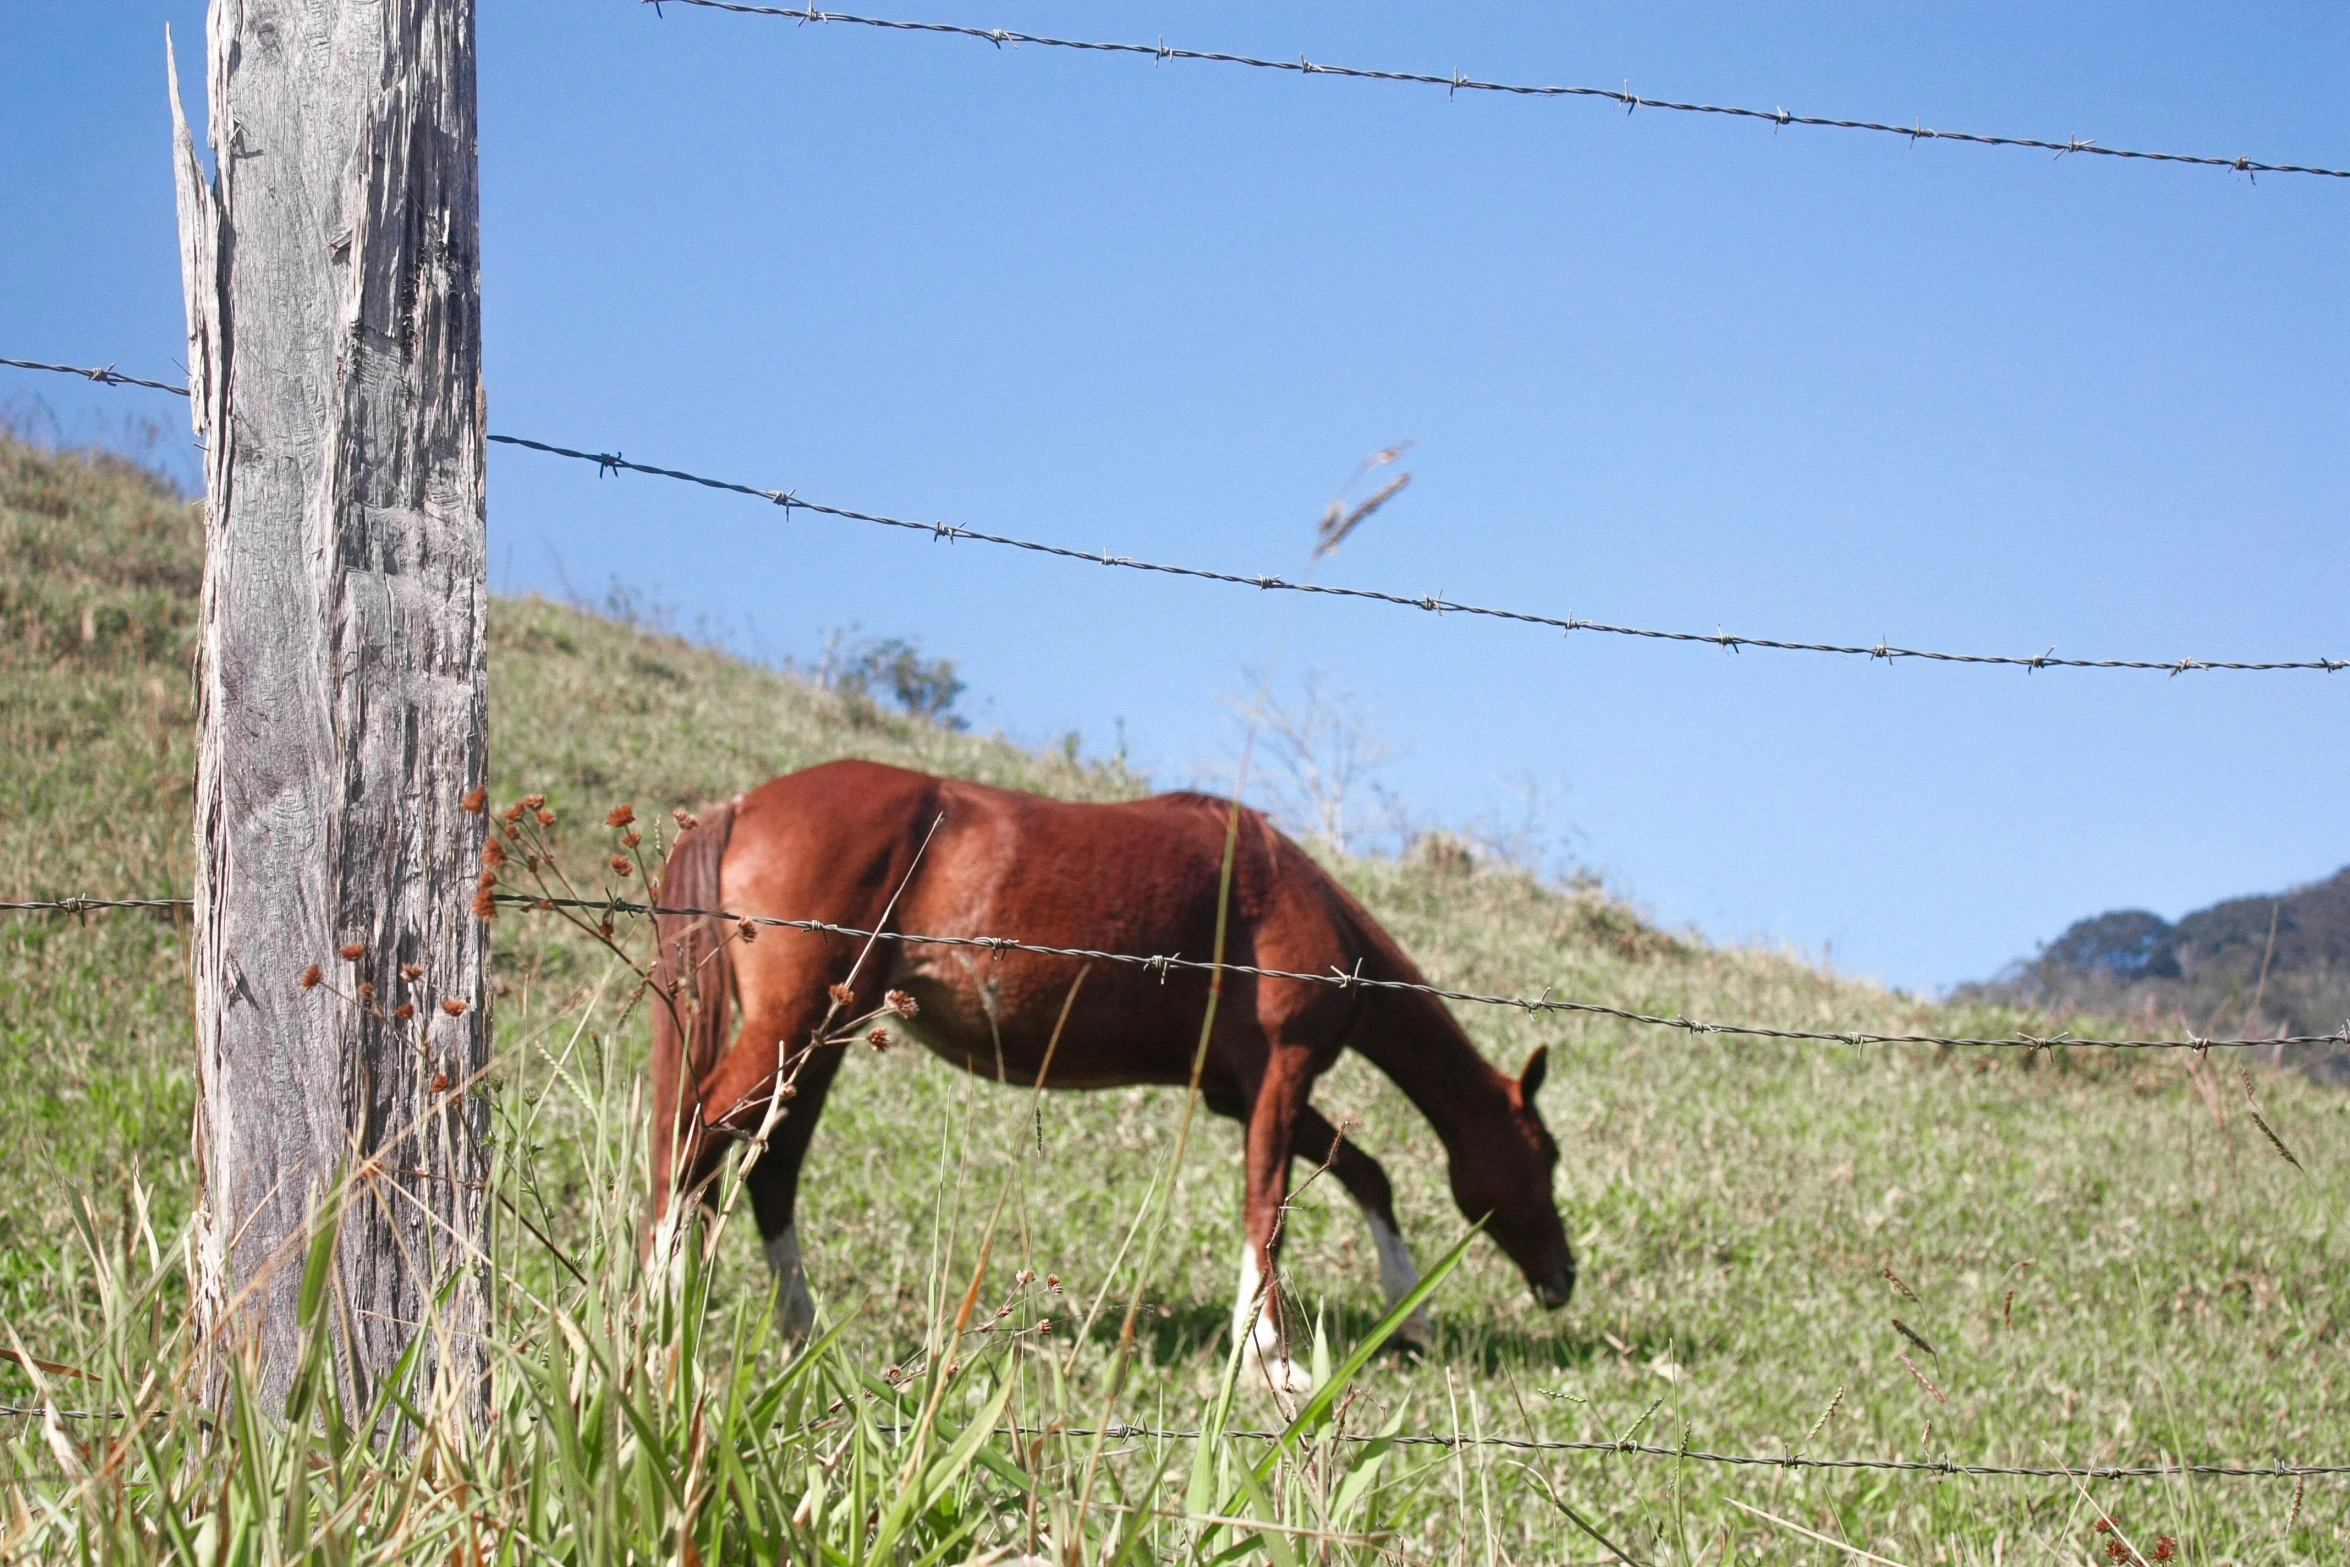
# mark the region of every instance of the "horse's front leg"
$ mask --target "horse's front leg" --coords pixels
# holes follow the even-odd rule
[[[1391,1185],[1382,1167],[1308,1104],[1298,1112],[1295,1158],[1329,1169],[1360,1209],[1370,1230],[1378,1259],[1380,1279],[1387,1305],[1391,1308],[1419,1284],[1420,1277],[1394,1215]],[[1433,1342],[1432,1328],[1424,1309],[1415,1309],[1396,1332],[1397,1341],[1424,1353]]]
[[[794,1346],[806,1340],[815,1325],[816,1306],[806,1280],[796,1222],[796,1198],[801,1170],[818,1120],[843,1053],[838,1045],[810,1044],[811,1027],[822,1014],[812,1007],[796,1013],[754,1014],[702,1096],[713,1125],[745,1138],[765,1123],[777,1082],[788,1081],[793,1089],[758,1156],[743,1173],[776,1291],[775,1320],[781,1338]]]
[[[1289,1326],[1284,1317],[1278,1262],[1291,1159],[1313,1077],[1310,1052],[1294,1049],[1275,1049],[1247,1120],[1245,1236],[1234,1319],[1234,1336],[1247,1342],[1249,1359],[1261,1367],[1268,1384],[1284,1393],[1303,1393],[1311,1378],[1292,1362]]]

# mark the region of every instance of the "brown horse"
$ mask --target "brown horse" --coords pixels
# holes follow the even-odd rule
[[[1209,988],[1205,973],[1099,963],[1071,998],[1082,960],[1010,951],[879,941],[868,954],[856,938],[663,915],[656,981],[676,1002],[654,1008],[654,1214],[665,1212],[672,1189],[708,1191],[723,1143],[760,1125],[781,1069],[795,1090],[747,1184],[778,1286],[781,1326],[796,1338],[814,1321],[793,1220],[799,1169],[844,1049],[822,1041],[824,1027],[880,1010],[889,991],[907,993],[919,1010],[891,1026],[968,1072],[1035,1084],[1068,1003],[1044,1085],[1063,1089],[1189,1083]],[[1077,804],[859,761],[836,761],[777,779],[703,815],[670,854],[661,903],[934,935],[999,935],[1044,945],[1206,959],[1212,952],[1231,803],[1187,792],[1116,804]],[[1538,1048],[1515,1081],[1486,1063],[1438,999],[1422,994],[1228,974],[1200,1078],[1205,1106],[1245,1124],[1247,1185],[1241,1311],[1271,1277],[1292,1159],[1326,1163],[1369,1220],[1390,1301],[1416,1283],[1383,1170],[1308,1104],[1314,1081],[1349,1046],[1385,1071],[1428,1119],[1446,1148],[1454,1199],[1510,1255],[1546,1307],[1566,1304],[1575,1266],[1551,1189],[1558,1149],[1534,1107],[1546,1054]],[[1419,971],[1361,905],[1258,813],[1242,811],[1230,895],[1226,961],[1294,972],[1420,982]],[[1271,1298],[1254,1323],[1235,1312],[1262,1355],[1277,1332]],[[740,1005],[741,1027],[727,1042],[729,1002]],[[1425,1343],[1424,1319],[1405,1335]]]

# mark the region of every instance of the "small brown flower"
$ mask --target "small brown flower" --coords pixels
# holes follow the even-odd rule
[[[1014,1307],[1009,1303],[1003,1303],[996,1309],[995,1316],[1000,1319],[1009,1315]]]
[[[884,1004],[886,1009],[895,1015],[904,1018],[911,1018],[917,1015],[918,1007],[914,997],[902,990],[892,989],[886,993]]]
[[[340,956],[347,961],[356,962],[364,956],[365,948],[363,944],[353,942],[340,947]]]
[[[1015,1274],[1015,1281],[1016,1285],[1024,1286],[1033,1281],[1037,1276],[1033,1269],[1023,1268]]]
[[[461,798],[461,807],[470,814],[482,814],[486,808],[487,794],[486,787],[477,785]]]
[[[846,983],[836,983],[829,987],[828,993],[833,1002],[840,1005],[849,1005],[852,1000],[852,991]]]
[[[503,830],[505,837],[511,839],[520,839],[520,827],[510,822]]]
[[[1039,1319],[1035,1330],[1040,1334],[1049,1335],[1053,1329],[1052,1318]]]
[[[358,996],[363,999],[372,998],[376,989],[372,982],[361,982],[356,988]]]
[[[2153,1546],[2152,1560],[2158,1563],[2167,1563],[2177,1556],[2177,1543],[2175,1538],[2165,1535],[2157,1538]]]
[[[403,1002],[393,1012],[393,1017],[400,1020],[407,1020],[413,1018],[415,1009],[412,1004]]]
[[[692,814],[681,808],[673,808],[672,815],[681,833],[693,830],[698,824],[698,819]]]
[[[642,841],[642,834],[635,831],[629,831],[623,835],[620,841],[624,848],[635,849]]]
[[[452,1017],[461,1016],[467,1009],[467,1002],[452,998],[443,1000],[440,1004],[441,1010],[446,1014]]]
[[[624,802],[614,807],[607,817],[607,826],[615,829],[624,828],[635,820],[633,809],[629,803]]]
[[[525,808],[521,801],[507,807],[501,814],[504,820],[511,824],[518,821]]]
[[[899,1381],[903,1374],[899,1368],[895,1366],[886,1367],[883,1374],[885,1382],[893,1385]]]
[[[484,846],[483,857],[485,866],[492,869],[502,865],[508,856],[502,841],[492,838]]]
[[[544,828],[551,828],[556,824],[557,818],[555,813],[549,809],[542,808],[537,811],[537,822]]]
[[[608,916],[599,921],[599,934],[609,940],[614,934],[614,921]]]
[[[633,864],[626,856],[615,854],[609,861],[611,868],[615,874],[624,878],[633,874]]]
[[[885,1029],[875,1028],[867,1034],[866,1041],[871,1048],[877,1052],[886,1050],[891,1042],[889,1033]]]
[[[1047,1275],[1047,1289],[1049,1293],[1062,1293],[1062,1284],[1057,1275]]]
[[[445,1072],[436,1072],[431,1084],[431,1091],[435,1093],[441,1093],[447,1090],[450,1080]]]
[[[756,941],[758,934],[758,925],[751,919],[746,917],[739,922],[738,931],[739,938],[746,944]]]
[[[537,811],[545,807],[547,803],[547,797],[543,794],[531,794],[525,796],[521,803],[526,810]]]
[[[2095,1531],[2102,1534],[2111,1533],[2115,1527],[2109,1517],[2101,1516],[2095,1520],[2094,1527]]]
[[[485,885],[477,894],[472,904],[472,913],[478,918],[485,921],[493,920],[496,915],[496,906],[494,890]]]
[[[403,981],[412,982],[422,976],[423,970],[421,964],[409,963],[401,966],[399,972]]]
[[[314,988],[319,984],[322,978],[322,970],[318,964],[313,963],[306,968],[301,977],[300,984],[302,989],[307,990]]]
[[[477,876],[477,889],[485,891],[495,888],[497,884],[497,876],[494,870],[485,869]]]
[[[951,1377],[959,1372],[960,1368],[960,1361],[950,1361],[945,1370],[945,1375]]]
[[[2106,1552],[2108,1559],[2117,1562],[2125,1561],[2131,1553],[2121,1539],[2115,1538],[2107,1541]]]

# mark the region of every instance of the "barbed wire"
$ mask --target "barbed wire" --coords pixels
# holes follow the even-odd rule
[[[1906,1459],[1726,1453],[1625,1440],[1582,1440],[1416,1433],[1388,1436],[1342,1432],[1334,1440],[1355,1445],[1383,1442],[1397,1447],[1488,1448],[1517,1451],[1613,1454],[1741,1467],[1859,1471],[1885,1471],[1953,1477],[2077,1478],[2087,1480],[2159,1479],[2186,1476],[2261,1479],[2287,1479],[2350,1474],[2350,1464],[2301,1463],[2261,1466],[2209,1463],[2043,1466],[1968,1463],[1947,1459]],[[1017,1436],[1199,1441],[1202,1430],[1114,1424],[1100,1428],[1076,1426],[1013,1426]],[[127,1418],[117,1410],[56,1409],[55,1414],[66,1420],[110,1420]],[[1231,1429],[1222,1434],[1229,1440],[1279,1441],[1283,1433],[1259,1429]],[[39,1418],[49,1412],[45,1406],[0,1404],[0,1418]]]
[[[782,507],[927,535],[944,542],[974,541],[1085,563],[1258,589],[1368,601],[1439,614],[1460,614],[1552,628],[1567,634],[1583,632],[1669,642],[1709,644],[1732,653],[1746,648],[1851,656],[1890,662],[1906,659],[1964,665],[2149,671],[2174,675],[2206,671],[2263,672],[2302,670],[2334,673],[2350,668],[2350,658],[2260,662],[2185,658],[2167,661],[2057,657],[2053,649],[2041,655],[1988,655],[1923,650],[1886,644],[1851,645],[1645,628],[1450,601],[1440,594],[1419,596],[1146,561],[1102,551],[1092,552],[978,530],[961,525],[899,518],[803,499],[794,491],[766,488],[632,461],[615,452],[588,452],[513,436],[491,435],[488,440],[596,465],[600,474],[635,472],[763,500]]]
[[[1793,114],[1782,107],[1767,110],[1650,98],[1629,90],[1580,86],[1513,84],[1448,74],[1369,69],[1297,59],[1286,60],[1152,44],[1078,40],[957,24],[897,19],[743,3],[733,0],[644,0],[651,4],[677,3],[726,12],[808,22],[845,24],[891,31],[958,36],[1001,46],[1026,44],[1088,52],[1147,56],[1158,62],[1180,60],[1347,79],[1445,88],[1449,95],[1474,92],[1530,97],[1571,97],[1609,101],[1627,110],[1648,109],[1767,122],[1775,128],[1791,126],[1859,131],[1899,137],[1909,142],[1936,141],[2214,168],[2255,175],[2259,173],[2300,174],[2350,180],[2350,170],[2255,161],[2247,157],[2206,156],[2108,147],[2075,135],[2063,141],[1947,130],[1852,119]]]
[[[1946,1459],[1905,1459],[1724,1453],[1623,1440],[1576,1440],[1414,1433],[1385,1438],[1348,1432],[1337,1439],[1355,1445],[1385,1440],[1393,1445],[1626,1454],[1733,1466],[1833,1470],[1881,1470],[1965,1477],[2144,1479],[2193,1475],[2236,1478],[2286,1478],[2350,1474],[2350,1464],[2278,1464],[2266,1467],[2205,1463],[2045,1466],[1973,1464]],[[1104,1428],[1018,1428],[1021,1435],[1103,1436],[1108,1439],[1199,1440],[1201,1431],[1112,1424]],[[1234,1439],[1278,1440],[1282,1432],[1237,1428],[1224,1434]]]
[[[2157,672],[2172,675],[2211,671],[2244,672],[2318,671],[2331,674],[2350,668],[2350,659],[2255,661],[2197,659],[2147,660],[2056,657],[2053,647],[2041,655],[1968,654],[1878,644],[1839,644],[1647,628],[1459,602],[1438,594],[1414,596],[1381,590],[1291,580],[1268,574],[1246,575],[1083,550],[950,524],[901,518],[801,498],[795,491],[769,488],[629,460],[618,452],[594,452],[493,432],[488,441],[595,465],[599,475],[632,472],[753,498],[794,510],[926,535],[944,542],[972,541],[1082,563],[1257,589],[1365,601],[1437,614],[1458,614],[1555,629],[1567,635],[1580,632],[1664,642],[1711,645],[1729,653],[1749,648],[1885,660],[2020,668],[2029,671],[2056,668]],[[20,360],[0,360],[7,365],[98,377],[101,372]],[[118,376],[118,381],[186,395],[184,387]]]
[[[0,365],[30,370],[53,372],[79,376],[108,386],[131,385],[158,390],[182,396],[188,395],[184,386],[146,379],[117,372],[111,364],[101,367],[82,367],[4,357],[0,357]]]
[[[1517,1010],[1525,1013],[1585,1015],[1702,1035],[1823,1043],[2049,1050],[2059,1046],[2119,1050],[2193,1049],[2199,1050],[2289,1046],[2350,1045],[2350,1020],[2334,1034],[2248,1038],[2123,1039],[2062,1033],[2051,1035],[1961,1036],[1845,1030],[1802,1030],[1647,1013],[1603,1003],[1538,996],[1492,994],[1411,981],[1374,978],[1347,972],[1311,973],[1172,955],[1147,955],[1035,943],[998,935],[943,935],[867,929],[840,923],[686,906],[654,905],[618,898],[595,899],[500,892],[493,899],[501,906],[534,911],[568,910],[639,917],[665,915],[870,940],[1109,962],[1159,972],[1215,972],[1355,989],[1413,992],[1448,1001]],[[78,914],[109,909],[152,909],[190,907],[192,899],[73,898],[0,902],[0,912]]]
[[[617,898],[601,900],[504,892],[493,895],[498,904],[520,908],[567,909],[607,914],[666,915],[840,936],[849,939],[1021,953],[1122,964],[1159,972],[1216,972],[1317,984],[1339,988],[1411,992],[1449,1001],[1514,1009],[1531,1014],[1556,1013],[1587,1015],[1705,1035],[1856,1045],[1909,1044],[1964,1048],[2050,1049],[2057,1046],[2116,1049],[2202,1049],[2289,1045],[2350,1044],[2350,1022],[2335,1034],[2265,1038],[2121,1039],[2059,1035],[1964,1036],[1785,1029],[1647,1013],[1597,1002],[1481,993],[1411,981],[1373,978],[1346,972],[1311,973],[1169,955],[1141,955],[1034,943],[994,935],[940,935],[864,929],[839,923],[700,908],[645,904]]]

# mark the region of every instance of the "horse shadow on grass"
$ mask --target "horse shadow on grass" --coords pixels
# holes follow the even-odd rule
[[[1379,1352],[1383,1358],[1415,1362],[1423,1359],[1492,1375],[1587,1371],[1623,1359],[1639,1365],[1690,1364],[1703,1358],[1709,1346],[1700,1338],[1665,1321],[1628,1324],[1628,1333],[1592,1318],[1566,1315],[1552,1328],[1499,1317],[1494,1312],[1473,1308],[1459,1313],[1429,1312],[1436,1340],[1424,1354],[1392,1338]],[[1198,1359],[1221,1360],[1229,1351],[1233,1307],[1221,1302],[1162,1302],[1145,1300],[1136,1316],[1135,1339],[1160,1366]],[[1384,1314],[1357,1304],[1322,1305],[1319,1318],[1335,1362],[1370,1336]],[[1310,1303],[1291,1317],[1291,1356],[1302,1361],[1310,1352],[1317,1309]],[[1124,1310],[1105,1308],[1088,1333],[1091,1342],[1114,1348],[1123,1333]]]

